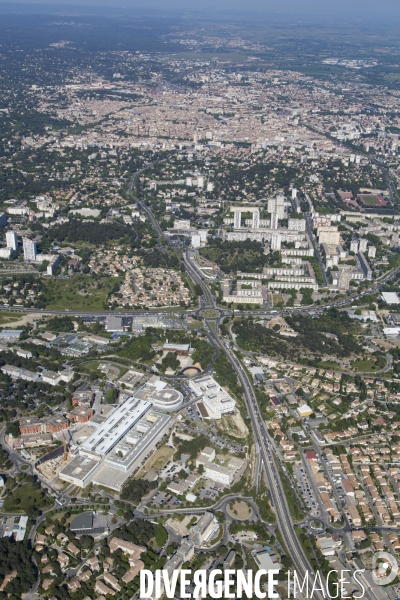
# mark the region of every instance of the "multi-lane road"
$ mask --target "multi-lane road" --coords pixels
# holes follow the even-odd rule
[[[282,535],[285,546],[292,559],[298,575],[302,579],[313,573],[307,558],[298,538],[291,517],[290,512],[276,463],[270,437],[265,427],[254,392],[252,385],[244,368],[228,344],[223,343],[211,325],[209,320],[204,318],[209,330],[209,335],[213,340],[214,346],[219,347],[221,352],[224,352],[237,375],[242,388],[255,439],[260,451],[272,503],[276,515],[277,525]],[[186,258],[185,263],[187,270],[193,281],[201,286],[210,308],[215,308],[215,300],[210,291],[188,260]],[[314,597],[318,600],[325,598],[322,593],[316,591]]]
[[[221,339],[218,330],[220,319],[209,319],[203,317],[209,331],[209,337],[214,347],[225,353],[237,376],[242,387],[248,413],[252,426],[255,440],[258,445],[263,468],[265,472],[271,500],[276,515],[277,525],[280,531],[287,550],[291,557],[298,575],[302,579],[313,574],[313,572],[303,548],[295,531],[274,453],[272,440],[267,431],[261,415],[252,385],[243,366],[228,344]],[[200,285],[203,291],[202,308],[209,308],[216,309],[215,299],[200,273],[193,265],[186,250],[183,256],[186,271],[194,283]],[[357,300],[368,294],[373,293],[386,283],[396,277],[400,269],[399,267],[375,283],[372,287],[348,299],[336,301],[323,308],[316,309],[315,313],[334,306],[339,308]],[[160,238],[163,234],[150,208],[145,208]],[[312,596],[318,600],[322,600],[326,595],[320,591],[316,590]],[[311,308],[305,308],[295,312],[309,312]],[[220,311],[221,318],[225,311]]]
[[[275,458],[273,443],[265,427],[254,392],[252,385],[244,368],[228,344],[223,341],[218,330],[221,318],[232,311],[224,311],[217,308],[215,299],[209,288],[204,281],[202,275],[194,266],[187,251],[183,251],[182,256],[186,271],[194,283],[200,285],[203,292],[202,302],[202,309],[206,308],[218,311],[219,317],[210,318],[204,317],[204,313],[200,312],[208,329],[208,336],[213,346],[220,352],[224,352],[237,375],[242,388],[255,439],[260,452],[259,469],[263,467],[266,475],[270,496],[276,515],[277,525],[282,535],[285,546],[292,559],[297,572],[302,578],[313,573],[296,533],[291,517],[289,508]],[[324,307],[306,307],[291,311],[291,313],[312,311],[316,314],[334,306],[338,308],[350,304],[368,294],[373,293],[397,275],[400,270],[400,266],[389,274],[377,281],[372,287],[350,298],[334,302]],[[0,306],[0,310],[15,310],[45,314],[72,314],[78,316],[94,315],[98,316],[115,315],[120,314],[112,311],[95,312],[89,311],[58,311],[16,308],[7,306]],[[144,202],[140,202],[141,206],[147,213],[159,239],[159,247],[162,247],[162,240],[168,243],[166,238],[151,210]],[[259,316],[290,312],[283,310],[277,311],[256,310],[258,311],[246,311],[246,316],[252,313]],[[120,312],[121,316],[140,314],[155,315],[152,311],[133,311],[131,312]],[[129,191],[133,190],[135,179],[147,167],[133,176],[130,182]],[[318,600],[322,600],[323,596],[321,592],[316,591],[313,596]],[[177,311],[173,309],[169,312],[163,312],[164,317]]]

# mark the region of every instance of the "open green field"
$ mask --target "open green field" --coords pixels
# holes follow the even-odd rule
[[[338,370],[338,371],[343,370],[338,362],[333,360],[330,360],[326,361],[322,361],[318,363],[319,368],[325,369]]]
[[[370,359],[365,359],[367,360],[357,360],[352,362],[351,365],[354,370],[361,372],[369,372],[379,370],[384,367],[377,365],[375,361]]]
[[[32,508],[40,509],[49,508],[55,503],[51,497],[45,495],[40,489],[36,489],[31,483],[26,483],[20,487],[14,489],[11,494],[5,500],[3,507],[3,512],[25,512]]]
[[[97,371],[102,374],[107,376],[107,378],[113,380],[123,376],[128,370],[128,368],[124,366],[113,363],[106,360],[101,360],[99,361],[91,361],[86,363],[82,363],[82,361],[76,361],[75,368],[80,372],[86,373],[90,374]],[[106,373],[106,370],[102,371],[99,369],[100,365],[108,365],[109,369]]]
[[[57,310],[67,309],[72,311],[75,310],[103,310],[105,301],[116,283],[119,283],[119,278],[104,277],[97,280],[92,279],[89,275],[80,275],[67,280],[50,280],[47,286],[46,299],[47,299],[46,308]]]

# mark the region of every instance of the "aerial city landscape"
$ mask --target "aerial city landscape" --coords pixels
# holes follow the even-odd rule
[[[275,590],[279,598],[365,597],[369,600],[400,598],[400,577],[375,570],[377,552],[400,559],[400,41],[397,24],[320,21],[310,24],[285,15],[263,20],[251,14],[124,12],[53,6],[20,10],[0,5],[0,600],[126,600],[140,597],[140,571],[206,570],[216,583],[227,569],[281,570]],[[287,571],[296,571],[301,578],[320,572],[322,588],[296,591],[288,582]],[[152,599],[166,598],[164,586]]]

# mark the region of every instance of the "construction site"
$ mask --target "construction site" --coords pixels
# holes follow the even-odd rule
[[[46,455],[36,463],[35,467],[49,483],[58,478],[59,472],[70,462],[71,458],[69,451],[68,445],[66,441],[65,435],[63,432],[63,445],[55,450]]]

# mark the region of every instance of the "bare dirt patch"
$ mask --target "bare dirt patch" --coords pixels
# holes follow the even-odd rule
[[[395,340],[391,341],[376,338],[372,340],[375,344],[379,346],[383,349],[387,351],[388,351],[399,346],[399,342]]]
[[[167,520],[167,524],[179,535],[183,537],[188,536],[190,529],[194,523],[198,521],[200,517],[196,516],[188,516],[180,515],[180,519],[171,518]]]
[[[174,452],[174,448],[169,448],[166,446],[162,446],[161,448],[157,449],[154,453],[148,460],[145,464],[143,470],[147,472],[151,470],[154,471],[158,471],[165,465],[168,460],[170,460]]]
[[[222,434],[226,433],[238,439],[239,440],[243,440],[243,438],[248,436],[249,431],[241,416],[238,411],[235,415],[223,415],[221,419],[217,423],[217,428]]]
[[[13,328],[18,327],[24,326],[35,321],[38,321],[44,316],[38,313],[31,313],[27,314],[15,313],[15,315],[11,315],[7,312],[5,317],[0,311],[0,325],[5,327],[12,325]]]
[[[248,520],[252,515],[252,510],[250,506],[246,502],[240,501],[236,501],[229,504],[227,509],[229,514],[235,519],[240,520]]]

